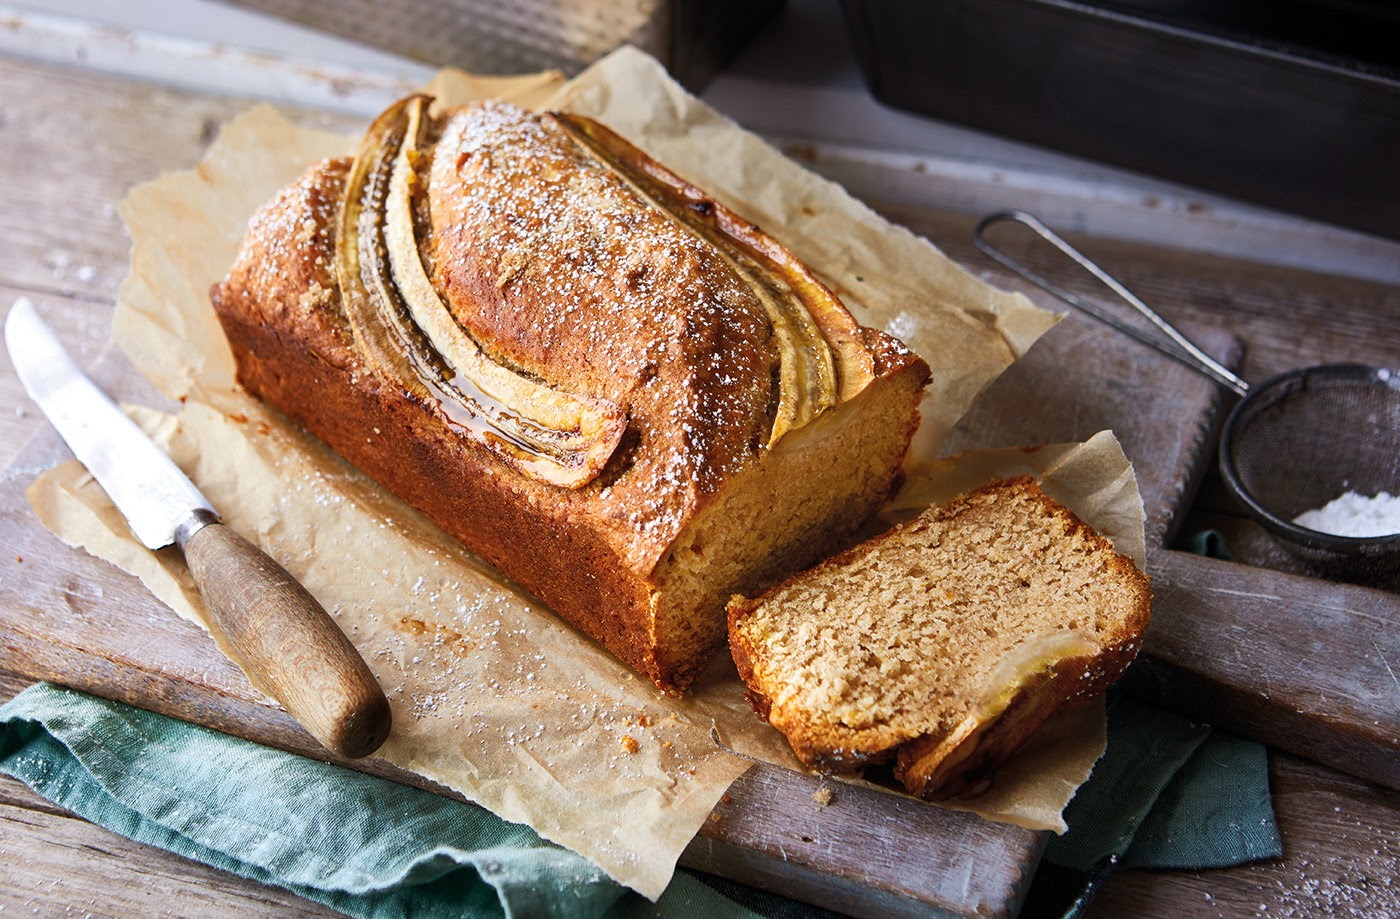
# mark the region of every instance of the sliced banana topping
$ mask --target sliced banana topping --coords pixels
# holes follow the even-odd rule
[[[874,377],[873,359],[864,344],[858,324],[831,291],[779,243],[656,162],[619,135],[592,119],[565,113],[552,113],[553,118],[579,145],[669,219],[710,243],[758,299],[770,322],[779,357],[779,388],[768,444],[812,420],[824,410],[860,392]]]
[[[565,392],[493,359],[453,315],[438,294],[422,261],[415,222],[415,192],[420,181],[417,168],[429,97],[414,96],[398,102],[379,117],[366,134],[348,177],[337,235],[337,274],[345,310],[357,346],[377,374],[423,404],[438,406],[450,421],[471,433],[519,471],[541,481],[570,488],[582,487],[597,476],[617,447],[626,426],[625,412],[611,402]]]

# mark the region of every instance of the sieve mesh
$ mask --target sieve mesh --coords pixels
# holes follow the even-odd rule
[[[1223,476],[1254,517],[1299,556],[1316,563],[1376,570],[1389,569],[1400,564],[1400,535],[1363,538],[1335,536],[1300,527],[1290,521],[1301,512],[1322,506],[1349,490],[1369,497],[1383,491],[1400,494],[1400,374],[1357,365],[1331,365],[1283,374],[1252,390],[1231,416],[1222,432],[1220,461]]]
[[[1302,512],[1324,506],[1350,491],[1370,499],[1383,491],[1400,496],[1400,371],[1349,364],[1328,365],[1283,374],[1255,388],[1204,352],[1132,292],[1033,215],[1015,209],[983,217],[973,233],[977,248],[1005,267],[1089,315],[1179,361],[1244,396],[1225,423],[1220,442],[1220,469],[1226,483],[1248,512],[1283,547],[1329,576],[1400,590],[1400,533],[1354,538],[1324,533],[1291,522]],[[1053,282],[988,241],[985,235],[990,226],[1011,222],[1029,228],[1111,290],[1151,326],[1128,322],[1090,300]]]

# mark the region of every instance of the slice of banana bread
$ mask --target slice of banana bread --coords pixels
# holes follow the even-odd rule
[[[970,794],[1050,715],[1108,689],[1134,658],[1150,616],[1149,579],[1103,537],[1043,493],[1030,476],[995,482],[925,513],[752,599],[736,597],[728,604],[730,647],[754,708],[787,736],[799,760],[824,771],[846,772],[894,757],[896,775],[911,793],[927,798]]]

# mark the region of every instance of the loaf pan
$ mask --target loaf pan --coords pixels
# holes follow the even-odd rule
[[[1100,4],[1043,0],[842,0],[843,13],[860,67],[875,97],[888,104],[1276,209],[1395,239],[1400,234],[1400,5],[1342,0],[1207,3],[1161,0]]]

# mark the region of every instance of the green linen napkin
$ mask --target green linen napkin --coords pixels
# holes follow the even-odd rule
[[[39,794],[115,832],[259,882],[279,886],[352,916],[377,919],[495,916],[519,917],[662,916],[755,917],[696,878],[680,873],[656,905],[624,889],[584,858],[541,839],[528,827],[507,823],[479,807],[266,747],[166,717],[48,684],[37,684],[0,709],[0,770],[28,784]]]
[[[497,916],[704,916],[708,919],[828,915],[823,911],[733,883],[682,869],[656,904],[622,888],[582,857],[545,841],[527,827],[507,823],[479,807],[233,738],[213,731],[50,684],[37,684],[0,709],[0,770],[88,820],[131,838],[306,897],[357,918],[374,919]],[[1202,868],[1275,856],[1281,851],[1270,805],[1263,749],[1117,696],[1109,706],[1109,750],[1065,812],[1070,832],[1052,840],[1027,900],[1025,916],[1073,915],[1083,907],[1114,864]]]
[[[1050,840],[1023,910],[1025,919],[1078,916],[1114,869],[1121,867],[1206,870],[1278,857],[1283,853],[1269,790],[1266,749],[1259,743],[1238,738],[1141,703],[1119,693],[1111,693],[1108,708],[1108,744],[1089,781],[1081,787],[1064,812],[1069,831]]]
[[[1229,561],[1231,557],[1224,537],[1218,530],[1203,530],[1189,535],[1183,539],[1181,546],[1183,550],[1207,557]]]

